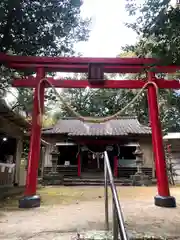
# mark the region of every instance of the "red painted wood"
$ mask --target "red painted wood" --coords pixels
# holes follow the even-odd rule
[[[103,85],[93,85],[93,88],[135,88],[133,89],[142,88],[144,84],[145,83],[141,80],[137,81],[138,80],[107,80],[109,81],[105,81]],[[53,86],[57,88],[82,88],[91,87],[91,86],[87,80],[56,80],[52,78],[48,78],[48,79]],[[15,87],[31,87],[33,88],[37,86],[38,82],[38,80],[32,77],[30,77],[26,80],[15,79],[12,85]],[[50,85],[46,84],[46,87],[51,87]]]
[[[33,70],[31,71],[36,71],[37,68],[45,68],[45,71],[48,72],[66,72],[83,73],[87,73],[88,71],[88,64],[84,65],[70,64],[51,64],[43,63],[45,64],[33,63],[10,63],[9,62],[8,67],[13,68],[18,70],[27,69],[27,68]],[[140,65],[104,65],[104,72],[107,73],[138,73],[144,70],[144,66]],[[176,66],[157,66],[156,68],[156,72],[160,72],[163,73],[170,72],[168,73],[174,72],[180,69],[180,67]],[[145,69],[149,69],[148,65]]]
[[[6,55],[2,54],[1,56],[0,54],[0,62],[13,63],[29,63],[36,64],[34,63],[45,64],[80,64],[97,63],[101,63],[109,65],[114,64],[134,65],[140,65],[149,64],[151,65],[159,62],[158,59],[150,58],[118,58],[120,57],[114,58],[96,58],[76,57],[48,57],[28,56],[18,56]]]
[[[162,136],[161,125],[159,117],[159,112],[158,108],[157,95],[155,87],[152,85],[148,87],[148,99],[150,115],[150,121],[152,130],[152,134],[153,150],[155,159],[156,171],[158,194],[161,196],[169,196],[170,194],[169,190],[168,179],[166,170],[166,166],[164,152]],[[149,81],[153,81],[154,75],[151,73],[149,73]]]
[[[77,158],[78,164],[77,162],[78,166],[78,177],[81,177],[81,157],[79,152],[78,156],[78,160]]]
[[[88,64],[84,65],[68,64],[69,65],[55,64],[38,64],[16,63],[11,63],[7,65],[9,66],[8,67],[21,70],[27,68],[32,70],[32,71],[37,68],[42,67],[48,72],[66,72],[83,73],[87,73],[88,71]],[[142,71],[143,71],[144,67],[140,66],[135,66],[137,65],[131,66],[117,65],[114,65],[110,66],[104,66],[104,68],[103,68],[105,73],[138,73]]]
[[[89,80],[56,80],[53,78],[48,78],[48,79],[54,87],[59,88],[84,88],[88,87],[93,88],[114,88],[135,89],[139,89],[143,87],[145,83],[145,81],[141,80],[109,80],[105,81],[103,85],[95,85],[91,86],[88,81]],[[28,77],[25,79],[14,79],[13,84],[12,82],[13,87],[23,87],[30,88],[28,87],[35,88],[40,80],[33,77]],[[158,79],[155,81],[159,88],[168,89],[180,89],[180,82],[175,80],[170,80]],[[45,86],[46,88],[51,87],[50,85],[46,84]]]
[[[168,153],[171,153],[171,144],[168,144],[167,147]]]
[[[120,72],[140,72],[144,68],[149,69],[151,65],[158,64],[158,60],[150,58],[91,58],[73,57],[69,58],[55,57],[38,57],[16,56],[10,56],[0,53],[0,62],[15,68],[30,68],[45,67],[48,72],[50,68],[53,71],[61,70],[59,71],[74,71],[87,72],[88,63],[101,63],[104,65],[105,71],[117,73]],[[157,96],[155,87],[152,85],[148,87],[148,97],[150,113],[150,117],[152,130],[152,139],[155,158],[158,189],[158,194],[161,196],[169,196],[169,191],[168,180],[166,170],[166,166],[164,158],[162,135],[158,109]],[[26,190],[26,195],[34,195],[36,192],[37,172],[40,146],[41,127],[37,124],[38,111],[37,96],[37,85],[40,78],[44,77],[41,70],[38,76],[39,79],[27,78],[26,80],[15,80],[12,86],[19,87],[32,87],[36,88],[35,90],[32,129],[28,171]],[[92,87],[101,88],[120,88],[135,89],[142,88],[145,83],[141,80],[136,81],[134,80],[127,80],[111,81],[109,80],[104,82],[104,85],[97,85]],[[82,88],[91,87],[87,80],[76,81],[74,80],[54,80],[53,78],[49,78],[51,82],[55,87],[64,88]],[[180,85],[178,81],[155,80],[153,73],[149,73],[148,81],[155,81],[159,88],[179,89]],[[173,72],[180,69],[180,66],[158,66],[156,70],[159,72]],[[78,176],[81,176],[81,164],[80,155],[78,155]],[[44,86],[42,86],[41,95],[42,105],[44,101]]]
[[[118,157],[116,156],[114,156],[114,177],[118,177]]]
[[[159,88],[164,89],[180,89],[180,81],[176,80],[171,80],[159,79],[155,79],[154,81],[158,86]]]
[[[28,160],[28,168],[26,180],[25,196],[31,196],[36,195],[37,182],[38,172],[38,168],[40,155],[40,151],[41,131],[41,127],[39,123],[38,122],[39,113],[38,98],[38,92],[36,87],[34,94],[33,108],[32,123],[31,135],[30,142],[30,146]],[[44,87],[45,86],[41,85],[40,94],[41,108],[43,111],[44,105]],[[42,69],[38,69],[37,72],[37,78],[41,79],[42,78],[44,77],[44,70]]]

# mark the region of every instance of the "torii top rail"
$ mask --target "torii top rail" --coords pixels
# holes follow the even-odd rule
[[[151,58],[94,58],[72,57],[42,57],[20,56],[12,56],[4,54],[0,54],[0,62],[4,64],[8,67],[18,70],[22,70],[26,69],[31,70],[35,73],[39,68],[44,69],[45,72],[52,72],[87,73],[89,68],[89,64],[101,65],[103,73],[140,73],[144,71],[152,71],[156,73],[173,73],[180,69],[180,66],[173,65],[167,66],[161,65],[161,61]],[[145,81],[143,80],[118,80],[104,81],[104,84],[91,84],[86,80],[73,80],[65,81],[61,79],[56,79],[49,77],[48,79],[54,87],[61,88],[84,88],[88,87],[99,88],[125,88],[134,89],[143,88]],[[35,88],[39,80],[36,77],[29,76],[24,79],[14,79],[13,84],[14,87],[28,87]],[[154,79],[154,80],[159,88],[174,89],[179,89],[180,85],[178,81],[174,80]],[[47,83],[44,87],[50,87]]]
[[[180,69],[180,66],[171,65],[169,66],[164,66],[160,60],[149,58],[94,58],[72,57],[65,58],[63,57],[44,57],[12,56],[1,53],[0,56],[0,62],[6,66],[18,70],[23,70],[27,69],[36,73],[36,77],[28,76],[21,79],[14,79],[13,84],[14,87],[20,87],[35,88],[32,119],[32,123],[31,140],[28,161],[28,170],[26,184],[25,197],[20,200],[20,207],[35,207],[40,206],[40,199],[36,195],[38,160],[39,162],[40,151],[41,127],[37,120],[40,113],[39,102],[43,112],[44,105],[44,90],[46,87],[67,88],[84,88],[88,87],[95,88],[116,88],[141,89],[145,86],[147,86],[147,93],[150,117],[150,121],[152,132],[152,142],[154,157],[158,190],[158,194],[155,198],[155,205],[163,207],[176,207],[176,202],[174,197],[170,196],[163,145],[161,126],[159,115],[156,86],[157,88],[174,89],[180,89],[180,82],[176,80],[172,80],[158,79],[155,73],[173,73]],[[145,79],[137,80],[104,80],[104,73],[141,73],[143,72],[147,73]],[[73,72],[88,73],[88,79],[84,80],[63,80],[45,76],[49,72]],[[81,173],[81,161],[78,160],[78,177]],[[47,81],[40,85],[40,83],[44,78],[48,79]],[[38,86],[40,86],[40,90],[38,95]]]

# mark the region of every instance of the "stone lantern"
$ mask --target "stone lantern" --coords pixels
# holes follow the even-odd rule
[[[136,148],[136,152],[135,150],[134,155],[136,156],[136,160],[135,160],[137,168],[137,172],[133,175],[132,176],[131,175],[132,185],[136,186],[149,185],[150,183],[149,176],[145,175],[142,170],[143,162],[144,164],[143,157],[143,153],[140,147],[140,146],[139,144]]]
[[[143,159],[143,153],[139,145],[136,147],[136,152],[135,150],[134,154],[136,158],[135,163],[136,161],[137,170],[136,174],[141,175],[142,173]]]
[[[60,153],[55,145],[53,148],[53,151],[51,152],[52,160],[51,159],[52,163],[52,173],[55,173],[53,174],[57,173],[57,168],[58,158],[60,154]]]
[[[59,184],[58,185],[62,183],[62,179],[60,175],[57,170],[58,158],[60,154],[60,153],[57,148],[58,147],[54,146],[52,152],[50,153],[52,157],[51,161],[52,163],[52,167],[50,172],[44,176],[43,181],[45,185],[55,185]]]

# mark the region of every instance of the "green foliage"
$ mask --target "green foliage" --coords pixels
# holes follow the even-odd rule
[[[33,103],[33,91],[32,89],[28,89],[24,88],[22,89],[18,89],[17,98],[15,100],[13,105],[12,106],[12,110],[20,112],[25,113],[26,118],[28,118],[30,117],[32,113]]]
[[[179,105],[180,101],[179,95],[178,95],[173,91],[165,90],[167,91],[162,92],[161,99],[161,117],[163,128],[165,132],[180,132],[180,109]]]
[[[65,91],[65,98],[69,105],[77,112],[84,116],[101,117],[110,115],[114,114],[118,111],[126,106],[137,94],[137,90],[126,90],[122,89],[118,90],[112,89],[101,89],[93,90],[71,89]],[[159,93],[159,103],[160,115],[162,126],[164,132],[169,132],[180,131],[180,102],[179,96],[172,91],[166,90],[161,90]],[[141,123],[145,125],[149,125],[149,116],[147,96],[145,91],[134,104],[121,115],[128,115],[132,116],[136,115]],[[59,119],[63,117],[74,117],[59,101],[59,108],[55,114],[53,115],[54,123]]]
[[[28,159],[29,145],[29,141],[28,140],[24,140],[23,142],[23,146],[22,157],[23,158],[26,160]]]
[[[84,116],[101,117],[110,115],[114,114],[118,111],[123,108],[135,97],[139,90],[119,89],[65,89],[63,92],[63,96],[71,107],[77,112]],[[171,131],[180,131],[180,99],[178,95],[172,90],[160,89],[159,94],[158,102],[159,102],[160,115],[162,126],[164,132]],[[143,94],[139,96],[138,100],[133,103],[122,115],[136,115],[142,124],[149,125],[149,116],[147,96],[146,90]],[[54,115],[55,123],[59,118],[66,117],[75,117],[65,107],[56,98],[58,106],[57,112]],[[128,74],[122,77],[125,79],[138,79],[142,76],[134,75],[132,76]],[[126,56],[125,51],[122,56]]]
[[[179,5],[172,6],[170,0],[144,0],[143,5],[138,5],[136,0],[126,0],[127,3],[126,8],[129,13],[130,18],[132,17],[134,20],[130,23],[125,24],[134,31],[138,34],[139,38],[138,42],[134,45],[130,46],[126,46],[122,49],[126,52],[134,52],[139,57],[155,57],[161,59],[161,64],[167,65],[170,64],[175,64],[180,65],[180,42],[179,38],[180,28],[180,12]],[[179,103],[180,99],[178,94],[172,90],[160,90],[159,95],[159,99],[161,118],[162,125],[165,132],[170,131],[180,131],[180,112]],[[165,76],[169,79],[179,79],[179,71],[175,74],[169,74]]]
[[[164,64],[172,64],[172,63],[180,65],[180,39],[179,41],[180,23],[179,21],[180,17],[180,10],[178,5],[172,6],[170,0],[145,0],[143,4],[138,6],[135,0],[126,0],[127,4],[126,8],[130,16],[135,16],[136,20],[132,23],[127,23],[126,25],[136,31],[140,37],[140,41],[134,46],[129,46],[125,48],[130,50],[135,51],[137,55],[141,57],[145,56],[149,56],[156,57],[160,58]]]
[[[167,144],[166,143],[164,147],[165,153],[165,157],[166,163],[167,173],[169,181],[169,182],[171,185],[175,185],[174,177],[177,176],[176,170],[174,168],[172,160],[172,156],[171,152],[169,152]]]
[[[4,52],[9,54],[26,55],[53,56],[66,56],[74,54],[74,43],[81,41],[86,41],[89,36],[89,29],[90,19],[82,19],[80,16],[80,8],[82,4],[82,0],[50,0],[46,1],[42,0],[37,1],[35,0],[1,0],[0,5],[0,52]],[[32,109],[32,105],[33,97],[32,90],[28,89],[20,89],[18,92],[18,96],[13,106],[16,111],[24,111],[27,117]],[[6,93],[7,87],[11,85],[11,81],[15,72],[0,66],[0,76],[2,80],[0,84],[0,97],[3,97]],[[46,101],[48,101],[48,105],[53,102],[54,96],[51,90],[46,95]],[[30,74],[26,70],[26,74]],[[22,71],[20,74],[23,75]]]
[[[12,107],[12,111],[13,110],[17,112],[22,113],[27,119],[31,119],[32,115],[33,107],[33,99],[34,93],[33,89],[23,88],[19,88],[18,90],[17,88],[17,92],[16,96],[14,95],[12,96],[15,96],[15,100],[11,103]],[[44,103],[45,107],[45,112],[47,112],[51,111],[51,110],[56,99],[56,98],[52,89],[47,89],[45,92],[45,99]],[[12,91],[8,91],[11,93],[12,93]],[[46,120],[49,121],[51,120]]]
[[[123,108],[134,98],[137,93],[136,91],[131,91],[122,89],[118,90],[114,89],[90,89],[86,90],[78,89],[69,89],[64,91],[64,95],[66,100],[71,107],[77,112],[83,116],[101,117],[115,114],[118,111]],[[147,111],[147,100],[143,94],[135,104],[134,104],[126,111],[121,115],[138,115],[139,120],[143,123],[147,123],[147,114],[144,113]],[[57,120],[62,117],[74,117],[60,102],[60,110],[53,115],[57,122]]]
[[[35,0],[1,0],[0,7],[0,52],[8,52],[25,55],[49,55],[53,56],[60,55],[73,54],[73,44],[78,41],[82,41],[87,40],[89,31],[88,30],[89,19],[83,20],[80,17],[80,8],[83,1],[77,0],[74,1],[70,0],[50,0],[46,1],[42,0],[37,1]]]

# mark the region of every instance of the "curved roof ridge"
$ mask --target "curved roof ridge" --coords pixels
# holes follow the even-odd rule
[[[117,118],[113,120],[107,122],[103,124],[93,123],[94,124],[89,123],[85,123],[80,121],[75,118],[67,119],[61,119],[55,124],[53,128],[43,131],[46,132],[51,133],[62,134],[66,133],[70,136],[119,136],[131,134],[151,134],[151,131],[149,127],[146,127],[142,125],[141,124],[136,116],[125,116],[125,118]]]
[[[112,119],[113,120],[128,119],[135,119],[139,118],[135,115],[121,115],[123,116],[114,117],[116,118]],[[63,117],[61,118],[57,121],[64,120],[77,120],[82,121],[75,117]],[[101,117],[95,117],[95,118],[99,119],[97,118],[103,118]],[[92,116],[91,118],[93,118]],[[109,121],[111,121],[110,119]]]

